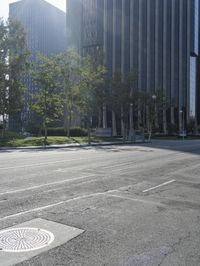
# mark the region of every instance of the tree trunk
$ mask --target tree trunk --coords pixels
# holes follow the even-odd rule
[[[134,129],[133,114],[133,106],[134,105],[130,104],[129,117],[129,128],[130,126],[129,133],[129,141],[135,142],[135,134]]]
[[[167,132],[167,120],[166,113],[166,109],[164,106],[163,113],[163,132],[166,136]]]
[[[92,117],[89,117],[88,121],[87,121],[88,135],[88,145],[92,144],[91,143],[91,129],[92,121]]]
[[[159,128],[158,117],[157,103],[155,101],[155,121],[154,122],[156,130],[157,129]]]
[[[150,125],[149,129],[149,133],[148,142],[152,141],[151,140],[152,134],[152,125]]]
[[[88,145],[92,144],[91,143],[91,129],[89,123],[88,125]]]
[[[114,111],[112,111],[112,136],[117,136],[116,122],[116,115]]]
[[[64,129],[65,135],[67,133],[68,121],[68,113],[67,106],[65,103],[64,108]]]
[[[5,130],[6,124],[5,119],[5,115],[3,113],[3,121],[2,134],[2,138],[4,138],[5,134]]]
[[[97,128],[100,128],[101,126],[102,116],[102,112],[101,108],[99,108],[98,115],[98,123]]]
[[[72,111],[70,110],[67,112],[69,113],[68,118],[68,122],[67,133],[67,137],[70,137],[70,132],[72,120]]]
[[[125,124],[122,118],[121,123],[121,127],[123,139],[123,143],[125,143],[126,139],[125,128]]]
[[[140,109],[138,112],[138,128],[140,128],[140,126],[142,123],[142,117]],[[144,122],[143,124],[143,128],[145,126]]]
[[[123,137],[123,142],[125,143],[126,138],[125,133],[125,129],[124,114],[123,107],[121,107],[121,133]]]
[[[45,136],[44,143],[46,146],[47,142],[47,126],[45,122],[44,126]]]
[[[163,132],[166,136],[167,134],[167,122],[166,111],[164,108],[163,113]]]
[[[150,130],[150,119],[149,108],[150,107],[146,106],[146,123],[148,133]]]
[[[103,104],[103,127],[104,129],[107,128],[107,109],[105,104]]]

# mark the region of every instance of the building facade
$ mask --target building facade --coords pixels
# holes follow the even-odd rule
[[[16,19],[20,21],[24,27],[27,35],[28,48],[31,53],[31,60],[33,64],[36,60],[37,54],[41,53],[47,56],[62,52],[66,50],[66,13],[57,8],[43,0],[22,0],[13,3],[9,5],[9,17]],[[23,79],[25,87],[25,101],[22,113],[20,118],[10,118],[10,127],[14,129],[24,127],[29,121],[32,114],[29,110],[29,105],[31,101],[31,94],[34,94],[38,92],[38,89],[29,75]]]
[[[197,118],[197,104],[199,104],[197,80],[197,62],[199,54],[199,0],[92,0],[69,0],[68,12],[69,16],[73,16],[74,11],[72,2],[79,5],[79,17],[81,21],[81,26],[79,38],[79,50],[83,55],[86,51],[91,53],[95,51],[96,47],[102,47],[105,55],[105,62],[111,76],[116,70],[120,70],[122,74],[129,72],[132,68],[138,72],[138,79],[134,87],[140,90],[146,91],[153,95],[158,88],[162,89],[168,100],[168,105],[166,109],[163,113],[163,130],[166,131],[167,124],[178,124],[180,129],[183,118],[186,123]],[[72,23],[70,31],[73,35],[73,28],[76,23]],[[77,46],[76,38],[73,38],[73,44]]]

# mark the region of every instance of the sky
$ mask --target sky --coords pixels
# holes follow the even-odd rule
[[[0,0],[0,17],[6,18],[8,17],[9,3],[17,2],[19,0]],[[59,8],[64,11],[66,11],[66,0],[44,0]]]

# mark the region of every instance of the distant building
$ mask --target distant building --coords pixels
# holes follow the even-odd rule
[[[69,20],[68,24],[71,34],[71,40],[81,53],[94,53],[98,47],[102,47],[110,76],[117,70],[121,70],[122,75],[133,69],[137,70],[139,75],[138,80],[134,86],[136,89],[148,91],[153,95],[158,88],[161,88],[168,99],[168,105],[167,110],[163,112],[162,128],[165,132],[168,124],[175,124],[179,125],[179,130],[182,126],[183,115],[186,124],[192,119],[196,120],[200,102],[200,77],[198,78],[199,84],[197,86],[197,81],[200,71],[197,67],[197,61],[199,54],[199,32],[200,24],[199,15],[200,9],[199,4],[199,0],[68,0],[68,16]],[[73,35],[77,28],[79,35]],[[79,17],[77,21],[69,18]],[[78,5],[78,8],[73,8]]]
[[[32,63],[36,60],[37,53],[41,53],[47,56],[50,56],[56,53],[62,52],[66,50],[66,13],[62,11],[54,6],[43,0],[22,0],[13,3],[9,5],[9,17],[18,19],[23,25],[27,34],[28,47],[32,54]],[[37,93],[38,89],[29,75],[24,78],[24,84],[26,88],[25,93],[25,102],[21,118],[10,117],[10,127],[13,129],[19,129],[28,123],[30,118],[29,104],[31,100],[31,94]]]

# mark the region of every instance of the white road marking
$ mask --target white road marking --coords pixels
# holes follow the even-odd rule
[[[46,165],[55,164],[59,163],[75,161],[86,160],[90,160],[94,158],[94,157],[90,158],[92,157],[84,157],[82,158],[77,158],[61,160],[53,161],[46,162],[42,163],[28,164],[16,166],[2,167],[0,167],[0,170],[4,170],[15,169],[19,168],[32,167]],[[106,156],[98,155],[100,156],[95,156],[95,160],[96,159],[106,158],[104,157]]]
[[[30,164],[18,166],[6,167],[0,168],[0,170],[5,170],[14,169],[28,167],[43,166],[41,165],[55,164],[64,162],[68,162],[76,160],[79,160],[77,159],[73,159],[69,160],[63,160],[48,162],[34,164]]]
[[[161,187],[172,183],[176,181],[177,180],[172,179],[174,180],[171,180],[167,182],[165,182],[161,184],[150,188],[142,191],[144,193],[148,192]]]
[[[107,166],[104,167],[103,165],[103,170],[106,169],[112,169],[118,167],[130,165],[132,162],[120,163],[122,164],[118,163],[120,164],[113,164],[113,162],[111,162],[111,164]]]
[[[49,186],[62,184],[68,182],[79,180],[94,176],[94,175],[90,174],[92,175],[83,176],[75,178],[62,180],[61,181],[57,181],[49,183],[39,185],[26,188],[15,190],[13,190],[5,192],[0,193],[0,197],[1,195],[12,194],[26,191],[33,190],[44,187]]]
[[[21,212],[14,214],[13,214],[0,218],[0,221],[7,220],[5,219],[13,218],[30,213],[39,211],[47,209],[53,207],[63,204],[78,200],[79,200],[92,197],[95,196],[105,194],[103,193],[92,193],[94,194],[90,194],[74,198],[63,201],[62,201],[48,205],[36,208]]]
[[[118,192],[118,190],[108,190],[110,191],[103,192],[99,192],[85,195],[78,197],[73,198],[63,201],[62,201],[44,206],[36,208],[21,212],[13,214],[0,218],[0,221],[4,221],[4,220],[17,217],[23,215],[27,214],[44,210],[54,207],[71,202],[84,199],[93,197],[98,196],[104,196],[115,197],[124,199],[134,201],[145,203],[148,203],[149,205],[149,201],[139,200],[141,199],[136,199],[125,197],[123,197],[116,195],[109,194],[109,193]],[[110,195],[107,195],[108,194]]]
[[[148,204],[155,205],[163,205],[163,204],[156,202],[150,201],[139,199],[129,197],[117,195],[108,194],[110,195],[106,195],[106,196],[119,198],[122,199],[136,202]]]

